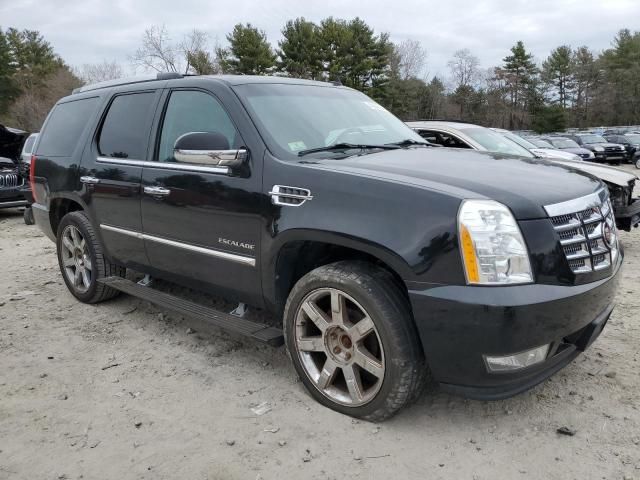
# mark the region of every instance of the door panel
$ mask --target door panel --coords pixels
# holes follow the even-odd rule
[[[256,168],[248,169],[241,175],[236,175],[224,168],[178,163],[173,156],[173,146],[177,138],[186,133],[195,132],[217,132],[227,137],[231,149],[236,149],[244,145],[231,119],[214,96],[207,92],[196,90],[173,90],[168,97],[164,118],[160,126],[158,142],[158,161],[145,164],[142,183],[149,193],[143,195],[141,206],[144,236],[147,253],[152,267],[179,282],[192,284],[196,282],[204,290],[214,289],[253,303],[261,303],[260,277],[257,271],[261,220],[260,175]]]
[[[140,209],[142,166],[147,157],[149,138],[153,116],[162,90],[127,93],[114,96],[90,149],[86,152],[80,177],[86,188],[89,207],[92,211],[92,216],[99,224],[103,241],[108,254],[111,258],[122,264],[134,268],[149,264],[141,235],[142,226]]]

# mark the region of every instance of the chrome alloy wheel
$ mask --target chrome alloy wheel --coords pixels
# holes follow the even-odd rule
[[[62,234],[62,245],[61,243],[63,271],[71,285],[80,293],[84,293],[90,288],[92,277],[92,267],[90,254],[85,239],[79,230],[74,225],[67,225]]]
[[[296,314],[295,333],[296,349],[305,373],[319,391],[330,400],[339,404],[353,407],[363,405],[373,400],[383,383],[385,371],[385,362],[383,346],[373,320],[361,305],[343,291],[333,288],[320,288],[309,293],[302,301]]]

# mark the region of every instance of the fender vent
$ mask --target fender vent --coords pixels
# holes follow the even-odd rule
[[[275,185],[269,193],[272,199],[272,203],[275,205],[286,206],[300,206],[308,200],[313,200],[310,190],[302,188],[289,186]]]

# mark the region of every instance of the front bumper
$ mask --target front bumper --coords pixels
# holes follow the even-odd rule
[[[17,207],[26,206],[28,203],[24,196],[19,187],[8,189],[0,189],[0,209],[5,208],[12,208]]]
[[[621,261],[620,255],[613,274],[605,279],[591,283],[573,286],[545,285],[538,284],[502,287],[456,286],[440,286],[424,290],[413,290],[409,292],[415,319],[426,358],[434,378],[446,390],[470,397],[489,400],[509,397],[533,387],[555,373],[570,362],[597,338],[611,314]],[[490,373],[486,368],[484,355],[505,356],[534,348],[551,343],[549,354],[544,362],[517,371]]]
[[[621,230],[630,231],[632,227],[636,227],[640,222],[640,199],[634,198],[628,206],[614,208],[615,219],[617,228]]]

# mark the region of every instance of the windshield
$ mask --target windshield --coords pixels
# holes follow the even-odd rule
[[[556,147],[562,149],[567,148],[580,148],[578,144],[574,141],[570,139],[564,138],[553,138],[548,140]]]
[[[624,136],[630,143],[634,144],[636,144],[640,143],[640,134],[627,134]]]
[[[516,143],[522,147],[529,150],[537,147],[534,144],[520,136],[508,131],[499,131],[498,133],[502,134],[502,135]]]
[[[423,144],[427,143],[421,137],[389,112],[365,95],[350,89],[309,85],[279,84],[246,84],[234,87],[252,117],[271,152],[282,158],[298,158],[298,152],[343,143],[363,145],[380,145],[399,142],[410,139]],[[337,152],[317,152],[316,155],[334,156]]]
[[[537,147],[542,148],[555,148],[551,144],[544,140],[540,139],[536,139],[528,138],[527,140],[532,143]]]
[[[502,135],[486,128],[480,127],[473,127],[469,128],[462,128],[463,133],[470,137],[488,151],[512,155],[516,155],[530,158],[534,158],[534,155],[528,150]]]
[[[593,134],[591,135],[581,135],[580,138],[584,144],[589,144],[604,143],[608,143],[606,139],[605,140],[603,136]]]

